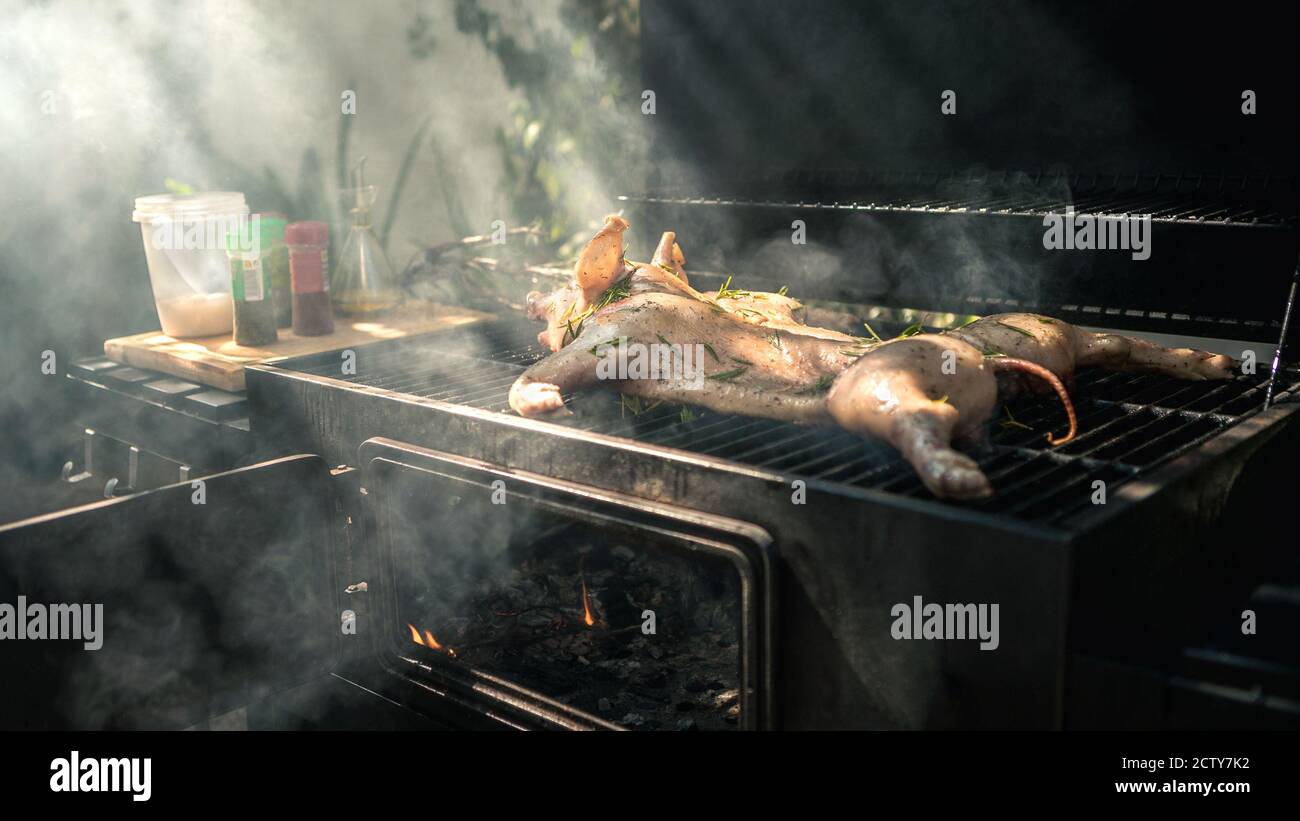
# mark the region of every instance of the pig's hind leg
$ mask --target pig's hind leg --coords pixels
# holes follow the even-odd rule
[[[1162,373],[1176,378],[1188,380],[1206,380],[1229,379],[1235,375],[1233,359],[1229,356],[1188,348],[1167,348],[1139,338],[1117,334],[1093,333],[1076,328],[1077,338],[1077,364],[1083,366],[1091,365],[1116,370]]]

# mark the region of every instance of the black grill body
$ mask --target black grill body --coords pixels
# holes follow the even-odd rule
[[[982,505],[959,505],[932,500],[889,448],[832,430],[704,414],[684,423],[675,409],[633,415],[613,393],[598,391],[571,398],[577,414],[563,423],[518,418],[505,408],[508,384],[543,351],[527,344],[530,327],[507,320],[421,339],[358,348],[355,374],[341,374],[338,355],[328,354],[248,369],[249,399],[257,430],[281,449],[324,453],[330,462],[355,464],[358,447],[374,436],[467,456],[506,471],[520,471],[755,523],[772,536],[774,559],[774,649],[767,659],[773,691],[772,727],[1059,727],[1066,721],[1068,654],[1095,650],[1148,658],[1152,646],[1180,648],[1204,618],[1220,617],[1237,591],[1225,589],[1224,561],[1241,568],[1271,562],[1276,543],[1241,544],[1239,522],[1265,518],[1283,490],[1277,482],[1296,443],[1290,372],[1282,401],[1263,412],[1259,377],[1210,386],[1118,374],[1084,374],[1077,392],[1087,435],[1074,453],[1053,454],[1041,446],[1041,433],[999,427],[982,461],[1000,492]],[[1004,644],[995,654],[966,643],[892,640],[890,607],[918,596],[933,602],[999,602]],[[1035,426],[1060,422],[1050,402],[1028,399],[1012,406],[1015,417]],[[1106,504],[1091,503],[1093,480],[1106,481]],[[798,482],[807,486],[807,504],[791,503]]]
[[[937,327],[963,315],[1034,309],[1080,325],[1181,337],[1260,363],[1256,373],[1221,383],[1190,384],[1147,375],[1081,372],[1073,389],[1083,435],[1068,446],[1050,450],[1042,438],[1065,423],[1056,403],[1030,398],[1012,402],[986,447],[973,451],[998,492],[978,505],[935,501],[890,448],[833,429],[704,414],[686,420],[676,407],[643,408],[602,390],[567,398],[577,414],[559,422],[517,418],[505,405],[509,384],[539,355],[532,328],[510,319],[424,340],[378,344],[357,351],[356,373],[344,374],[332,354],[248,369],[249,402],[263,446],[317,452],[348,465],[371,436],[476,460],[488,471],[519,472],[751,523],[770,536],[771,652],[762,655],[766,727],[1021,727],[1178,725],[1175,705],[1249,690],[1258,670],[1205,638],[1235,621],[1261,575],[1296,559],[1278,541],[1245,536],[1282,509],[1297,442],[1294,368],[1282,367],[1273,406],[1264,409],[1264,385],[1296,259],[1295,100],[1282,30],[1261,35],[1267,42],[1234,43],[1194,81],[1161,81],[1212,21],[1119,2],[1056,10],[1034,4],[693,2],[658,0],[642,4],[643,86],[655,94],[649,179],[623,186],[620,202],[635,226],[634,256],[666,230],[678,231],[695,287],[708,290],[732,275],[741,287],[866,306],[879,333],[898,333],[900,310]],[[1003,641],[995,653],[961,641],[910,641],[891,638],[891,608],[920,596],[926,602],[1000,603]],[[1121,251],[1069,252],[1044,247],[1045,220],[1067,210],[1102,216],[1145,215],[1151,223],[1149,260]],[[1116,707],[1144,676],[1186,695],[1131,711]],[[1269,674],[1282,716],[1300,714],[1295,677]],[[1195,710],[1190,724],[1259,707],[1234,694],[1231,710]],[[1244,89],[1260,100],[1256,114],[1241,113]],[[956,114],[941,114],[942,96],[956,92]]]

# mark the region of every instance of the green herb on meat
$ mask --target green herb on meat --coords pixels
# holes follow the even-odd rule
[[[818,379],[815,384],[803,390],[798,392],[798,395],[813,395],[826,393],[833,385],[835,377],[823,374]]]
[[[1032,339],[1037,339],[1031,332],[1016,326],[996,320],[997,324],[1021,334]]]
[[[630,296],[630,277],[624,277],[604,291],[599,299],[576,317],[570,319],[569,314],[572,307],[572,303],[559,320],[566,326],[566,332],[562,340],[562,344],[566,344],[572,339],[576,339],[581,333],[583,324],[586,319],[613,303],[625,299]]]
[[[745,296],[750,292],[743,290],[730,288],[733,277],[729,275],[724,283],[719,289],[715,298],[721,299],[724,298],[737,298]]]
[[[747,367],[741,367],[709,375],[705,378],[721,381],[730,381],[740,376],[746,372]]]
[[[921,333],[923,327],[921,322],[918,321],[906,327],[896,338],[900,339],[904,339]]]

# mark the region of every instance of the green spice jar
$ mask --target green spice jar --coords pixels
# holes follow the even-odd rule
[[[241,223],[240,228],[227,234],[227,252],[231,268],[234,327],[234,341],[240,346],[259,346],[277,341],[276,314],[266,263],[272,250],[262,244],[260,231],[256,237],[252,234],[257,223]]]
[[[292,320],[292,297],[288,250],[285,240],[287,217],[280,212],[264,212],[255,215],[260,223],[261,248],[266,256],[264,264],[278,328],[290,327]]]

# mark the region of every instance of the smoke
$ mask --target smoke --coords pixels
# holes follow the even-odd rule
[[[55,381],[38,372],[42,352],[57,352],[62,374],[73,359],[100,354],[103,339],[158,327],[138,227],[131,219],[133,198],[175,186],[244,192],[253,210],[288,210],[292,219],[336,216],[342,93],[356,92],[356,110],[348,128],[347,163],[366,155],[368,181],[380,188],[375,217],[381,221],[411,140],[428,118],[426,138],[414,152],[387,253],[398,271],[418,246],[457,240],[465,230],[487,234],[498,219],[514,225],[521,195],[508,152],[518,149],[534,121],[540,124],[537,154],[523,158],[563,183],[531,213],[563,215],[578,235],[610,209],[626,180],[611,180],[569,135],[596,132],[604,122],[629,160],[629,175],[638,172],[635,124],[598,84],[611,72],[599,47],[610,36],[606,17],[574,14],[599,3],[423,0],[378,6],[249,0],[105,4],[86,0],[10,3],[0,35],[0,154],[8,160],[0,190],[0,275],[5,291],[0,327],[8,389],[0,410],[7,436],[4,473],[29,460],[45,476],[55,475],[64,443],[50,444],[61,423],[70,423]],[[575,79],[575,102],[560,105],[558,92],[521,81],[508,56],[531,49]],[[40,502],[26,495],[0,505],[0,520],[15,518]],[[471,23],[474,13],[492,18],[491,35],[481,35]],[[572,110],[591,91],[587,125]],[[580,39],[589,44],[585,52],[569,46]]]

